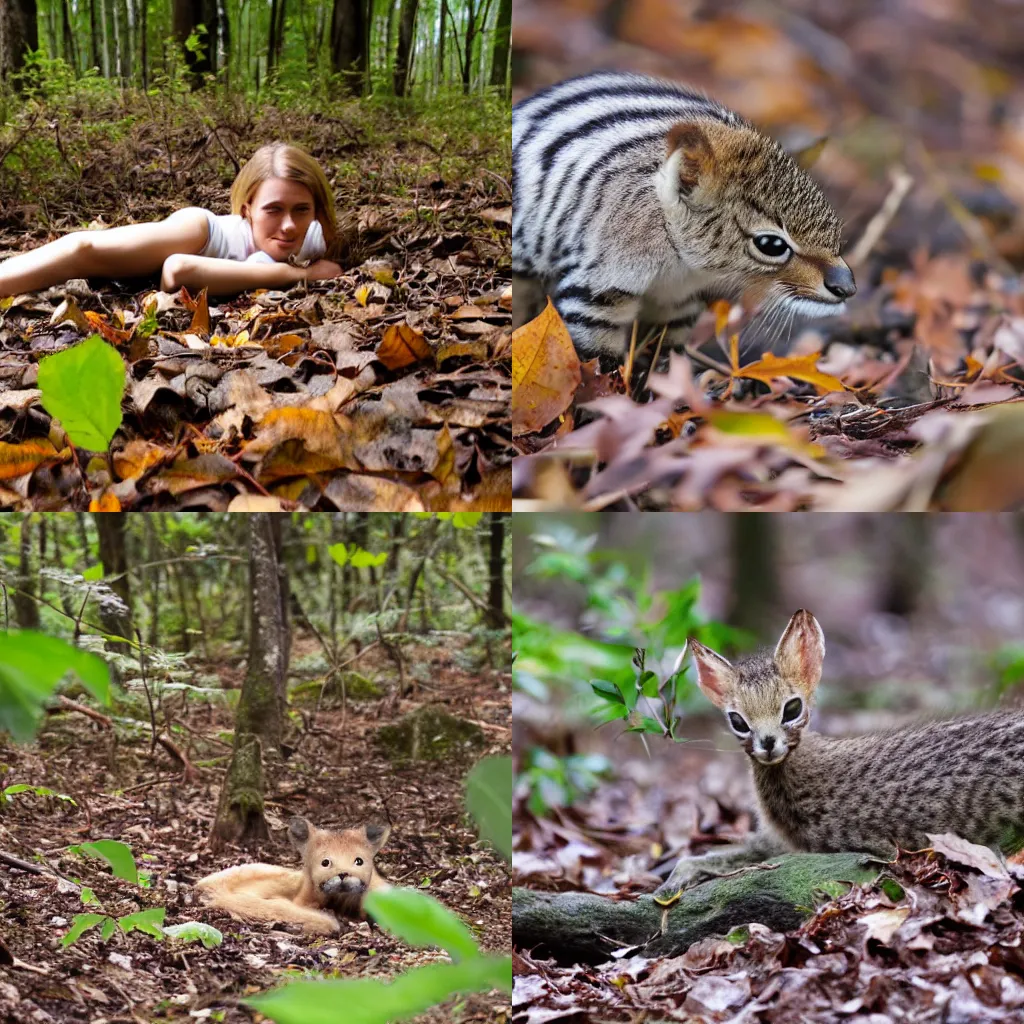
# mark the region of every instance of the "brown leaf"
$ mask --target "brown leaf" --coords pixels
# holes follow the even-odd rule
[[[514,331],[512,369],[513,390],[512,407],[513,436],[539,431],[567,409],[581,380],[580,364],[568,331],[550,300],[545,309],[537,318]]]
[[[431,358],[433,352],[422,333],[404,323],[386,327],[383,339],[378,346],[376,352],[377,358],[390,370],[397,370],[423,360]]]

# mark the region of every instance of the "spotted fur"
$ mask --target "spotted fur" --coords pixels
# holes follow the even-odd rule
[[[582,355],[603,353],[622,358],[635,320],[645,327],[668,328],[670,345],[681,341],[710,298],[740,299],[774,311],[777,320],[796,312],[820,316],[838,312],[842,305],[824,281],[838,273],[853,286],[847,265],[840,259],[840,222],[824,194],[781,146],[731,110],[679,84],[630,73],[604,72],[564,81],[517,104],[513,111],[513,166],[515,197],[513,219],[514,325],[519,326],[537,314],[550,294]],[[768,261],[754,248],[753,239],[766,231],[781,235],[793,246],[786,262]]]
[[[917,850],[930,844],[926,834],[954,832],[968,841],[1009,851],[1018,849],[1024,836],[1024,712],[1004,711],[916,724],[863,736],[840,738],[825,737],[806,729],[824,655],[824,636],[810,612],[797,611],[774,652],[764,652],[733,664],[691,640],[701,690],[725,713],[727,723],[750,757],[758,800],[766,824],[791,849],[818,852],[864,850],[891,857],[895,846]],[[794,699],[801,702],[800,714],[784,724],[785,710]]]

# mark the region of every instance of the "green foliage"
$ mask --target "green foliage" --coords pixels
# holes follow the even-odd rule
[[[1024,646],[1011,644],[1003,646],[993,657],[993,668],[997,674],[996,691],[999,697],[1020,684],[1024,679]]]
[[[408,944],[419,947],[441,947],[456,961],[464,960],[480,953],[472,935],[464,923],[436,900],[416,890],[401,888],[371,893],[366,897],[365,907],[379,925]]]
[[[199,922],[184,922],[179,924],[162,928],[164,934],[185,943],[201,941],[206,949],[215,948],[223,943],[223,935],[219,930],[209,925]]]
[[[563,690],[599,725],[623,720],[626,730],[678,739],[676,732],[682,714],[700,700],[689,666],[681,666],[687,640],[691,635],[716,650],[745,646],[753,640],[742,632],[706,619],[699,613],[700,581],[696,576],[675,589],[657,589],[650,579],[650,567],[620,553],[598,549],[596,535],[583,535],[560,521],[532,537],[538,553],[526,569],[528,576],[573,585],[582,604],[581,631],[561,629],[517,612],[513,616],[513,686],[542,704],[554,699],[553,687]],[[528,805],[535,814],[545,814],[553,808],[569,806],[592,791],[612,767],[604,758],[584,756],[559,757],[536,747],[526,755],[519,783],[528,794]]]
[[[101,925],[101,939],[105,942],[110,939],[118,926],[125,935],[137,930],[159,940],[163,938],[164,932],[162,925],[166,912],[166,908],[160,907],[139,911],[116,919],[104,914],[91,913],[75,915],[72,920],[72,925],[68,932],[61,938],[61,945],[66,949],[85,933],[97,925]]]
[[[368,979],[322,982],[296,982],[245,1002],[278,1024],[335,1024],[340,1019],[338,1007],[344,1006],[344,1024],[385,1024],[408,1019],[460,993],[496,989],[512,990],[511,957],[483,956],[466,924],[433,898],[417,890],[398,888],[368,894],[364,906],[382,928],[412,945],[444,948],[455,962],[411,969],[389,982]],[[511,835],[510,806],[511,765],[508,757],[483,760],[467,779],[467,800],[483,834],[510,858]]]
[[[42,393],[41,403],[50,415],[58,418],[73,444],[91,451],[103,452],[107,449],[122,420],[121,399],[125,389],[126,370],[120,354],[97,334],[93,334],[86,341],[46,357],[39,363],[38,386]]]
[[[0,791],[0,805],[11,801],[14,795],[26,793],[45,798],[54,799],[68,803],[77,807],[76,801],[68,795],[58,793],[46,787],[23,784],[13,784]]]
[[[106,861],[110,866],[115,877],[128,881],[135,885],[139,884],[139,875],[134,857],[130,847],[126,844],[113,840],[98,840],[98,841],[69,846],[68,851],[76,854],[92,856]]]
[[[467,809],[476,822],[482,838],[490,841],[506,860],[511,860],[512,765],[510,757],[492,757],[481,760],[468,775],[466,785],[466,801]]]
[[[510,957],[477,956],[455,964],[431,964],[409,970],[388,983],[367,979],[325,982],[309,981],[292,983],[246,1002],[278,1024],[337,1024],[341,1018],[347,1024],[386,1024],[409,1019],[458,993],[489,990],[495,988],[511,991],[512,966]],[[343,1017],[339,1015],[339,1007],[344,1007]]]
[[[610,761],[601,754],[570,755],[560,758],[542,747],[534,747],[527,754],[525,767],[518,782],[528,792],[527,801],[530,812],[539,817],[546,815],[554,808],[572,807],[579,799],[587,796],[594,791],[601,780],[610,776],[612,769]]]
[[[328,552],[333,560],[340,566],[350,565],[355,568],[376,567],[382,566],[387,560],[388,556],[387,551],[375,554],[364,550],[354,543],[349,544],[339,543],[328,547]]]
[[[16,742],[26,742],[34,736],[42,716],[44,707],[67,672],[75,673],[90,693],[105,705],[110,705],[110,680],[108,667],[100,657],[81,650],[56,637],[28,631],[0,633],[0,732],[8,732]]]

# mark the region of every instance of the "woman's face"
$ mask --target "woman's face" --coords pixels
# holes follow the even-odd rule
[[[276,261],[284,261],[301,248],[307,230],[315,215],[315,206],[312,192],[305,186],[289,179],[271,178],[263,181],[258,187],[250,204],[243,205],[243,214],[250,218],[256,247],[272,256]]]

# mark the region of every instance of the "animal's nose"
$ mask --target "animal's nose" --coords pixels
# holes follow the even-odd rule
[[[768,735],[763,738],[763,745],[767,753],[771,753],[775,745],[776,739],[773,735]]]
[[[846,263],[839,263],[828,268],[823,277],[823,283],[829,292],[841,299],[846,299],[851,297],[856,293],[857,289],[853,275]]]

